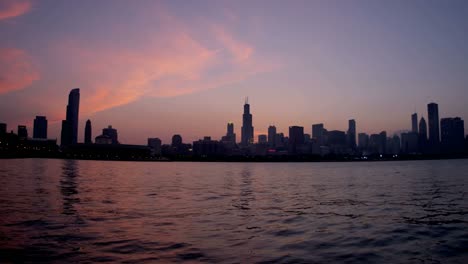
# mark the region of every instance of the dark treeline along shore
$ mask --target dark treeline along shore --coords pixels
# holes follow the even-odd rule
[[[47,134],[48,122],[46,116],[38,116],[34,119],[33,136],[29,136],[27,126],[19,125],[16,133],[7,131],[7,124],[0,122],[0,158],[28,158],[32,157],[77,159],[110,160],[167,161],[249,161],[262,162],[307,161],[361,161],[468,158],[468,135],[464,135],[464,121],[459,117],[439,118],[438,104],[428,103],[427,124],[424,116],[418,120],[418,113],[411,114],[411,129],[388,137],[386,130],[376,134],[357,133],[355,119],[348,120],[348,131],[327,130],[322,123],[311,125],[311,134],[305,133],[303,126],[290,126],[288,135],[277,131],[275,126],[268,126],[268,134],[258,136],[257,142],[254,144],[254,133],[253,120],[248,98],[245,102],[242,116],[241,141],[237,142],[233,123],[228,123],[226,135],[219,140],[214,140],[208,136],[191,143],[184,143],[181,135],[174,135],[170,144],[163,144],[159,138],[148,138],[147,146],[123,144],[119,142],[117,129],[110,126],[103,129],[101,134],[92,139],[92,129],[91,120],[86,121],[84,132],[84,143],[78,142],[78,131],[80,90],[76,88],[70,91],[66,111],[66,118],[62,123],[60,147],[55,139],[49,139]]]

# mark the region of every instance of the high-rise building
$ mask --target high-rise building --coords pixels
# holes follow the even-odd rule
[[[387,146],[386,148],[387,136],[387,132],[385,131],[381,131],[383,132],[379,133],[380,138],[379,153],[381,154],[385,154],[386,152]]]
[[[418,143],[419,151],[422,153],[426,153],[427,151],[427,125],[425,120],[424,117],[421,117],[419,124],[419,134],[418,132],[419,138]]]
[[[162,141],[158,138],[148,138],[148,147],[150,147],[151,153],[153,155],[160,156],[162,151]]]
[[[418,134],[414,132],[409,132],[407,133],[402,133],[401,136],[401,148],[403,153],[408,154],[413,154],[418,152],[419,148],[418,145],[420,144],[418,143],[419,139]]]
[[[27,139],[28,135],[27,127],[23,125],[18,125],[18,128],[17,133],[19,138],[22,139]]]
[[[33,138],[44,139],[48,138],[47,137],[48,122],[45,116],[36,116],[33,123],[34,123],[33,130]]]
[[[87,144],[92,144],[92,130],[91,121],[88,119],[86,122],[85,128],[84,143]]]
[[[435,103],[432,103],[428,104],[428,116],[429,128],[428,126],[429,132],[429,146],[431,150],[431,152],[438,152],[438,149],[440,141],[439,117],[438,109],[438,105]]]
[[[267,142],[267,135],[261,134],[262,135],[258,135],[258,143],[261,144],[267,144],[268,140]]]
[[[68,104],[66,110],[66,120],[62,121],[61,144],[63,146],[65,146],[77,143],[78,133],[79,106],[80,96],[79,88],[75,88],[69,93]]]
[[[102,131],[102,135],[110,137],[112,141],[112,144],[119,144],[118,137],[118,133],[116,129],[112,128],[111,124],[110,126],[109,124],[108,128],[104,128]]]
[[[290,126],[289,129],[289,138],[288,142],[290,153],[295,154],[299,153],[298,152],[298,148],[304,144],[304,128],[299,126]]]
[[[247,97],[244,106],[243,121],[243,125],[241,129],[241,145],[243,146],[247,146],[253,143],[254,137],[254,128],[252,125],[252,115],[250,112],[250,106],[248,102],[248,98]]]
[[[62,120],[61,137],[61,146],[67,146],[71,144],[71,136],[70,138],[71,132],[71,127],[70,123],[66,120]]]
[[[441,146],[444,153],[461,153],[465,150],[463,149],[464,141],[464,122],[459,116],[454,118],[442,118],[440,123],[441,127]]]
[[[7,130],[7,124],[5,123],[0,123],[0,135],[5,135]]]
[[[180,147],[183,143],[181,135],[177,134],[175,134],[174,136],[173,134],[171,145],[173,147]]]
[[[232,123],[228,123],[227,126],[227,132],[226,137],[227,141],[232,142],[230,143],[235,143],[236,141],[236,134],[234,132],[234,124]]]
[[[279,148],[285,147],[285,138],[283,133],[277,133],[275,136],[275,147],[281,147]]]
[[[367,150],[369,142],[369,135],[365,133],[359,133],[358,136],[358,146],[361,151]]]
[[[276,127],[271,125],[268,128],[268,143],[270,147],[274,147],[275,145],[276,130]]]
[[[320,146],[325,145],[324,132],[324,127],[323,123],[319,123],[321,124],[316,124],[312,125],[312,138],[314,138],[319,145]]]
[[[354,119],[350,119],[348,123],[347,139],[347,143],[348,147],[354,150],[356,147],[356,123]]]
[[[412,125],[412,132],[417,133],[418,133],[418,120],[417,113],[415,113],[411,115]]]

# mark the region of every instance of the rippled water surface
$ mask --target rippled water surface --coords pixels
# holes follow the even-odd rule
[[[0,262],[55,262],[59,263],[82,262],[207,262],[240,263],[268,262],[277,263],[354,263],[359,262],[382,263],[468,263],[468,160],[348,163],[162,163],[21,159],[17,160],[0,160]]]

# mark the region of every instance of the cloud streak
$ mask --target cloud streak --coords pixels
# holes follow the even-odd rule
[[[4,0],[0,1],[0,20],[4,20],[12,18],[23,15],[31,10],[32,5],[30,1],[29,1],[7,0]]]
[[[12,48],[4,48],[0,50],[0,94],[4,94],[9,92],[23,89],[27,87],[40,78],[39,73],[32,63],[29,55],[23,50]]]
[[[90,114],[131,103],[143,97],[167,97],[180,96],[215,88],[241,81],[252,75],[273,70],[275,65],[263,62],[255,58],[254,48],[248,44],[239,40],[224,27],[217,25],[209,25],[208,38],[217,45],[207,47],[177,21],[166,15],[163,20],[172,22],[165,28],[171,28],[171,32],[164,32],[163,38],[159,33],[147,37],[145,45],[137,49],[131,48],[125,48],[102,44],[91,45],[74,39],[61,43],[59,49],[62,53],[61,57],[69,57],[71,64],[79,70],[82,77],[88,79],[88,87],[83,87],[83,106],[83,110],[86,114]],[[74,54],[73,58],[66,55]]]

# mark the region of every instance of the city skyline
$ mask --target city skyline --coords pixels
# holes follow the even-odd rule
[[[48,137],[60,139],[61,121],[65,119],[66,97],[72,87],[79,87],[82,93],[77,142],[83,142],[85,121],[91,119],[95,134],[110,125],[119,130],[119,141],[132,144],[146,144],[146,138],[157,137],[169,143],[173,134],[181,134],[186,142],[192,142],[207,136],[218,139],[225,134],[226,123],[233,122],[238,142],[241,137],[242,117],[238,110],[244,96],[249,96],[253,115],[254,141],[259,135],[268,134],[268,125],[275,125],[278,132],[287,133],[289,126],[303,126],[306,133],[311,133],[311,124],[324,123],[328,130],[348,131],[348,120],[356,120],[356,134],[386,131],[389,136],[400,130],[412,130],[409,114],[416,113],[428,123],[427,102],[439,103],[439,118],[458,116],[468,121],[467,88],[468,51],[465,46],[468,28],[467,17],[468,4],[462,1],[440,2],[415,1],[410,3],[397,1],[388,2],[356,1],[341,3],[330,1],[299,1],[286,5],[275,2],[230,2],[201,1],[196,4],[176,1],[164,2],[143,2],[131,5],[124,1],[80,2],[26,1],[7,1],[0,6],[0,34],[6,37],[0,46],[0,68],[4,74],[0,76],[0,122],[8,123],[8,130],[16,130],[17,125],[26,125],[31,134],[34,116],[46,116],[48,121]]]
[[[243,106],[241,134],[241,139],[237,142],[233,122],[227,122],[226,134],[219,139],[212,141],[211,136],[204,136],[188,142],[198,143],[197,152],[200,152],[201,144],[212,142],[216,144],[220,143],[224,146],[233,149],[238,143],[240,148],[247,149],[256,144],[264,145],[272,149],[277,148],[288,147],[290,155],[303,151],[307,152],[320,151],[319,149],[300,150],[302,146],[309,145],[313,142],[316,146],[326,146],[341,154],[348,153],[356,153],[357,150],[376,149],[381,152],[412,153],[439,154],[442,150],[448,153],[453,151],[462,152],[466,141],[468,137],[465,133],[463,119],[458,116],[454,117],[439,117],[439,107],[437,103],[431,102],[427,104],[428,126],[422,114],[418,125],[417,113],[411,114],[411,129],[401,130],[397,133],[389,134],[384,130],[379,133],[357,132],[355,119],[348,120],[348,127],[346,131],[334,130],[328,130],[323,123],[312,124],[310,134],[301,126],[293,125],[289,127],[288,137],[284,137],[284,133],[277,131],[275,125],[269,125],[267,134],[258,134],[258,141],[254,138],[253,115],[250,110],[250,105],[247,96]],[[61,147],[65,148],[78,143],[93,144],[91,120],[87,119],[84,131],[84,142],[77,141],[78,129],[78,120],[80,104],[80,88],[74,88],[69,93],[66,111],[66,119],[62,120],[61,141]],[[26,125],[18,125],[17,134],[21,139],[47,139],[48,122],[46,116],[35,116],[33,130],[33,136],[29,137]],[[97,145],[108,144],[119,145],[118,132],[111,124],[102,129],[102,133],[94,138]],[[187,145],[180,134],[174,134],[171,141],[172,146],[176,145],[176,151],[189,151],[190,143]],[[160,138],[147,137],[148,146],[153,145],[156,139],[161,147],[162,142]],[[8,129],[6,123],[1,123],[1,135],[6,135]],[[387,143],[392,144],[389,149]]]

